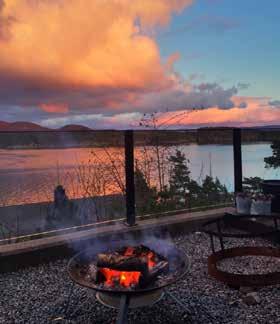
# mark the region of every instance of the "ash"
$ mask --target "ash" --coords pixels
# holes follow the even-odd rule
[[[185,250],[191,262],[190,271],[184,278],[167,289],[181,304],[177,303],[167,295],[159,302],[153,306],[129,311],[129,323],[133,324],[164,323],[170,324],[203,323],[251,324],[264,323],[279,323],[280,313],[280,285],[263,288],[254,291],[254,296],[257,295],[256,302],[247,303],[249,291],[246,289],[234,290],[210,277],[207,272],[207,257],[211,253],[209,239],[207,235],[199,233],[177,237],[174,242],[181,248]],[[0,323],[10,324],[15,323],[41,324],[48,323],[76,323],[113,324],[116,318],[117,311],[105,307],[96,300],[95,291],[75,285],[70,303],[67,318],[63,313],[72,283],[68,276],[66,269],[68,260],[64,259],[12,273],[0,275]],[[279,263],[274,261],[257,257],[253,262],[246,259],[238,260],[239,264],[224,264],[223,267],[238,267],[253,263],[251,268],[261,273],[275,270],[275,266],[279,267]],[[269,243],[261,239],[245,239],[235,241],[231,240],[226,243],[226,247],[245,245],[262,245],[269,246]]]

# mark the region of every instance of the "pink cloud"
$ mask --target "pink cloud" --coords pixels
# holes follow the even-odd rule
[[[44,111],[50,113],[66,113],[70,110],[69,109],[68,105],[64,104],[40,104],[39,107],[40,108]]]
[[[162,115],[159,122],[169,127],[187,126],[240,126],[247,127],[259,125],[271,125],[280,123],[280,110],[274,107],[269,104],[269,98],[263,97],[237,97],[231,97],[234,104],[233,108],[225,110],[222,110],[217,107],[206,109],[190,111],[169,113]],[[244,103],[246,103],[246,108],[241,108],[245,106]]]
[[[158,45],[155,38],[141,31],[145,28],[155,30],[160,26],[164,27],[168,25],[174,13],[178,13],[192,4],[192,0],[124,0],[120,1],[80,0],[39,1],[21,0],[6,1],[0,0],[0,105],[16,105],[26,107],[37,106],[42,102],[62,102],[68,105],[71,111],[78,110],[105,110],[126,102],[127,96],[141,94],[169,87],[172,83],[168,69],[175,58],[171,58],[167,64],[163,62]],[[52,112],[52,108],[48,107],[44,110]],[[4,29],[5,37],[1,35]]]
[[[208,126],[250,127],[261,125],[279,125],[280,121],[280,109],[274,107],[269,104],[269,98],[263,97],[240,97],[236,96],[232,98],[234,106],[234,108],[223,110],[216,107],[198,110],[185,110],[162,113],[157,113],[158,123],[161,129],[170,128],[192,128]],[[140,122],[143,117],[141,113],[122,113],[109,116],[105,116],[101,114],[84,114],[72,116],[61,117],[57,117],[46,119],[43,123],[44,126],[57,127],[70,123],[76,123],[85,125],[94,128],[105,129],[109,128],[116,129],[139,128]],[[244,104],[246,102],[246,109]]]

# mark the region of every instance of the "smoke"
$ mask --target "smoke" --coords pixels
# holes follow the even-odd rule
[[[147,229],[138,229],[132,230],[122,223],[114,225],[111,231],[107,230],[107,234],[88,236],[85,230],[78,240],[77,239],[79,233],[74,234],[71,240],[67,241],[69,246],[76,253],[78,253],[87,251],[88,255],[92,255],[106,251],[114,251],[118,248],[126,246],[132,246],[145,245],[163,255],[168,255],[174,248],[174,242],[168,230],[158,226],[157,228]]]

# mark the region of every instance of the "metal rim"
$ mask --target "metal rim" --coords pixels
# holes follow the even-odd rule
[[[136,308],[148,306],[152,306],[159,302],[164,297],[165,293],[164,291],[161,291],[159,295],[159,297],[155,298],[149,305],[133,306],[133,300],[131,303],[131,299],[130,302],[129,308]],[[102,295],[106,295],[108,293],[104,292],[96,292],[96,297],[99,302],[103,305],[110,308],[114,309],[118,309],[120,308],[113,305],[108,304],[110,303],[106,303],[106,301],[102,299]],[[132,296],[132,301],[133,299],[133,297]],[[158,289],[161,290],[163,289]],[[114,295],[116,295],[115,293]]]
[[[190,264],[189,259],[184,250],[181,249],[174,246],[174,248],[179,255],[182,262],[184,262],[182,269],[177,276],[167,281],[163,284],[158,286],[153,286],[142,289],[130,290],[111,289],[107,289],[104,287],[100,288],[99,286],[92,283],[80,277],[78,278],[74,275],[74,271],[73,269],[82,255],[91,249],[86,249],[74,255],[69,261],[67,267],[67,271],[72,281],[83,287],[89,288],[99,292],[114,294],[127,294],[132,295],[141,294],[147,292],[149,292],[160,289],[173,284],[182,278],[188,273],[190,268]]]
[[[280,272],[273,272],[262,274],[236,274],[225,271],[218,269],[217,264],[221,261],[225,259],[240,256],[267,256],[276,257],[280,258],[280,249],[276,248],[268,247],[239,247],[227,249],[220,251],[214,253],[208,257],[208,273],[213,277],[218,280],[227,284],[234,287],[247,286],[265,286],[272,285],[280,283]]]
[[[215,236],[218,237],[241,238],[248,238],[263,237],[272,235],[278,233],[277,229],[270,230],[262,232],[249,233],[234,233],[234,234],[221,231],[220,235],[217,229],[217,231],[207,229],[207,226],[217,223],[220,221],[222,222],[227,219],[220,218],[216,218],[216,219],[208,221],[202,225],[203,232],[209,235]],[[230,217],[229,221],[235,218],[235,220],[240,220],[248,218],[266,218],[272,220],[276,217],[277,217],[278,220],[280,217],[278,217],[273,215],[262,216],[264,215],[233,215],[235,216],[230,216]]]

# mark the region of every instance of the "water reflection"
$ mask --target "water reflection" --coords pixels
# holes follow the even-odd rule
[[[101,148],[69,148],[63,149],[21,150],[0,150],[0,205],[12,205],[32,203],[52,200],[54,187],[59,183],[65,187],[70,198],[79,198],[85,195],[86,186],[95,185],[95,191],[105,194],[122,192],[122,182],[112,186],[105,182],[106,188],[98,188],[98,174],[93,174],[97,172],[103,177],[106,164],[115,163],[115,181],[123,182],[123,163],[124,151],[119,148],[108,148],[106,152]],[[192,178],[200,183],[207,174],[219,178],[222,183],[226,185],[229,191],[233,191],[233,152],[231,145],[185,145],[179,147],[190,161],[190,169]],[[264,157],[272,155],[270,144],[249,144],[242,146],[243,160],[243,176],[247,177],[256,176],[266,179],[279,178],[280,170],[264,169]],[[141,148],[137,147],[135,155],[137,159],[141,158]],[[90,167],[90,165],[99,165],[99,169]],[[174,146],[170,151],[174,151]]]

